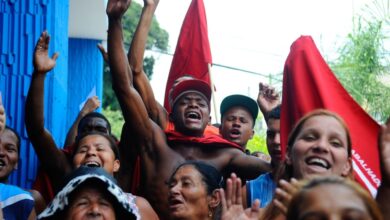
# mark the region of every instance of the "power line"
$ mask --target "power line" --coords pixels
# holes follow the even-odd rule
[[[233,70],[247,73],[251,74],[266,77],[275,80],[279,82],[282,82],[282,80],[277,77],[274,77],[274,76],[270,74],[266,74],[253,71],[249,70],[246,70],[241,68],[229,66],[221,64],[216,63],[212,63],[212,66],[217,66],[219,67]],[[174,54],[163,51],[154,49],[149,49],[149,51],[166,55],[173,56],[173,55]],[[276,74],[279,75],[281,74]]]
[[[234,67],[224,65],[215,63],[212,63],[213,66],[216,66],[228,69],[244,72],[252,74],[261,76],[265,77],[269,77],[278,81],[282,82],[281,80],[269,74],[265,74],[243,69]]]

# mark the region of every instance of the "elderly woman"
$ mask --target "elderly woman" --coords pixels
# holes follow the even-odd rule
[[[168,182],[169,192],[169,203],[170,219],[197,219],[201,220],[208,219],[220,219],[220,197],[218,189],[222,187],[223,179],[222,175],[212,166],[202,162],[196,161],[188,161],[178,166],[178,167],[173,173]]]
[[[91,218],[110,219],[110,220],[121,219],[140,219],[139,210],[133,201],[128,199],[128,195],[122,191],[116,183],[116,180],[102,168],[81,166],[71,174],[66,184],[50,204],[37,218],[40,219],[50,220],[51,219],[66,220],[70,219],[75,220]]]

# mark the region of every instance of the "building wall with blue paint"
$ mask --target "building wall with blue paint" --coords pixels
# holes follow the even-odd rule
[[[50,57],[54,52],[60,52],[55,68],[47,74],[45,84],[45,126],[50,132],[59,147],[63,147],[67,131],[78,114],[80,103],[85,100],[88,93],[95,87],[98,96],[102,98],[102,76],[103,62],[101,56],[96,48],[96,44],[99,40],[69,38],[68,30],[69,6],[69,0],[2,0],[0,4],[0,90],[2,94],[3,102],[7,115],[7,125],[17,130],[21,137],[21,147],[18,168],[10,177],[10,182],[29,189],[35,178],[38,164],[34,149],[28,139],[24,124],[24,116],[25,102],[30,83],[33,70],[32,65],[34,46],[42,31],[47,30],[51,38],[49,53]]]
[[[72,113],[67,115],[67,127],[71,127],[78,114],[73,114],[80,111],[81,104],[86,101],[89,95],[95,94],[99,97],[102,97],[103,90],[102,86],[103,70],[103,60],[102,56],[97,48],[97,44],[101,42],[100,40],[71,38],[69,40],[69,56],[68,60],[69,64],[68,77],[68,101],[67,112]]]

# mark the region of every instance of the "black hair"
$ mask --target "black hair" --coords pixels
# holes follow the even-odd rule
[[[172,174],[170,178],[169,177],[169,181],[170,183],[173,177],[180,168],[187,165],[192,166],[201,174],[203,182],[205,183],[207,189],[208,195],[211,195],[214,190],[217,189],[222,188],[224,184],[223,176],[221,174],[216,168],[211,165],[204,162],[198,161],[186,161],[178,166]]]
[[[75,141],[74,148],[72,154],[72,158],[74,157],[76,153],[79,146],[78,146],[81,140],[85,137],[91,135],[98,135],[102,136],[108,140],[111,148],[113,150],[115,157],[115,159],[119,159],[119,149],[115,141],[112,136],[104,133],[93,131],[91,132],[87,132],[77,136],[76,139],[76,143]]]
[[[110,123],[106,117],[102,114],[98,112],[92,112],[85,115],[85,116],[81,118],[80,122],[78,123],[78,135],[80,135],[79,132],[83,129],[81,129],[80,125],[83,124],[84,121],[92,117],[93,118],[100,118],[107,122],[107,128],[110,135],[111,133],[111,127]]]
[[[6,125],[5,128],[5,130],[11,130],[9,131],[13,132],[17,139],[17,142],[18,156],[20,152],[21,139],[19,133],[14,129]]]
[[[269,112],[268,116],[268,120],[271,119],[280,119],[280,116],[281,112],[280,114],[281,109],[281,105],[279,103],[279,105],[275,107]]]

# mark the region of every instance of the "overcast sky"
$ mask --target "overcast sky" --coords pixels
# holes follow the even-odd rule
[[[352,16],[360,11],[364,3],[370,1],[358,0],[275,0],[271,1],[253,0],[234,1],[230,0],[204,0],[207,17],[210,43],[213,63],[254,72],[265,75],[281,73],[291,44],[301,35],[311,35],[324,57],[334,57],[336,50],[346,39],[347,34],[352,31]],[[261,76],[214,66],[212,70],[212,77],[217,89],[215,104],[217,108],[224,97],[231,94],[244,94],[256,99],[258,90],[258,83],[263,80],[267,83],[268,79]],[[160,0],[156,13],[157,19],[161,26],[170,33],[170,53],[174,52],[181,26],[191,0]],[[167,55],[153,54],[157,57],[153,77],[151,82],[157,99],[162,103],[164,95],[166,81],[172,57]],[[136,0],[142,4],[144,1]],[[274,85],[280,86],[281,82]],[[213,115],[214,119],[219,116]]]

